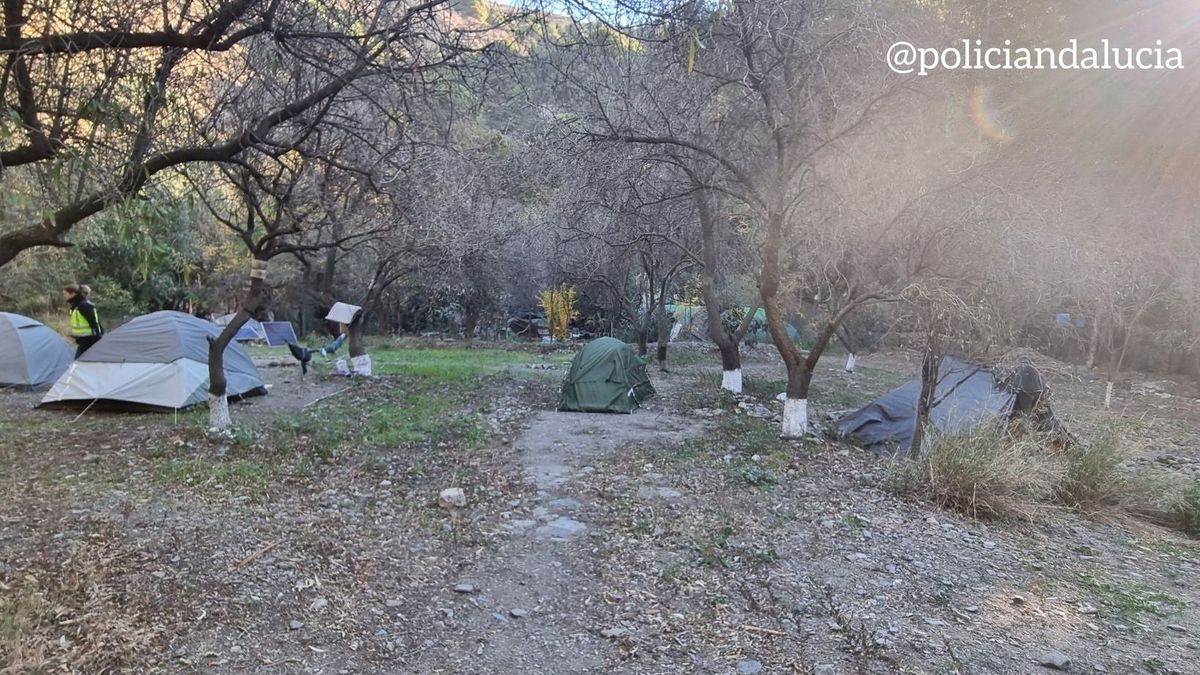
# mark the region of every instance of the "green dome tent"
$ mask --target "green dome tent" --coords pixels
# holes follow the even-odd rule
[[[628,344],[611,337],[602,337],[588,344],[576,355],[563,385],[558,411],[566,411],[631,413],[642,402],[655,393],[647,375],[645,365]]]

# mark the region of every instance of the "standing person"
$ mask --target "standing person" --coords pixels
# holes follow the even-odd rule
[[[76,360],[101,338],[103,331],[96,308],[89,298],[91,289],[86,285],[67,284],[62,290],[63,297],[70,305],[70,333],[77,345]]]

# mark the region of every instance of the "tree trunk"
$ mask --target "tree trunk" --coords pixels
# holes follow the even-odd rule
[[[648,341],[647,328],[644,321],[640,321],[638,326],[637,333],[637,351],[638,355],[643,357],[647,355],[648,351]]]
[[[848,353],[846,363],[844,369],[847,373],[854,373],[856,365],[856,341],[853,332],[843,326],[838,328],[835,334],[837,338],[846,349]]]
[[[721,320],[721,311],[715,289],[715,275],[717,264],[714,217],[706,196],[700,189],[694,193],[697,204],[701,223],[703,268],[701,278],[701,292],[709,323],[710,333],[720,352],[723,373],[721,388],[735,393],[742,393],[742,377],[738,341],[724,330]]]
[[[748,310],[741,323],[732,337],[735,344],[741,344],[751,325],[757,312],[760,308],[761,302],[760,296],[756,293],[752,298]]]
[[[231,420],[226,392],[227,386],[223,365],[223,353],[239,330],[260,307],[268,260],[255,258],[251,263],[250,282],[242,300],[240,309],[216,338],[209,337],[208,361],[209,379],[209,431],[225,432],[231,427]]]
[[[768,329],[776,348],[783,360],[787,371],[787,385],[781,435],[785,438],[801,438],[808,432],[808,414],[807,403],[808,385],[811,379],[811,368],[790,339],[778,300],[780,277],[779,252],[783,247],[783,217],[781,213],[770,213],[768,217],[767,235],[763,254],[763,262],[759,285],[761,298],[766,317]]]
[[[1094,369],[1096,365],[1097,352],[1100,339],[1100,329],[1099,312],[1092,318],[1091,325],[1091,330],[1088,345],[1088,349],[1086,367],[1090,370]]]
[[[740,354],[735,344],[725,343],[727,344],[717,344],[722,367],[722,379],[721,388],[730,392],[741,394],[743,387],[742,375],[740,367]]]
[[[351,358],[365,356],[366,352],[364,342],[364,324],[363,315],[366,310],[362,310],[348,326],[348,332],[349,354]]]
[[[656,309],[657,321],[657,341],[656,358],[660,372],[667,372],[667,359],[670,336],[670,321],[665,308],[661,302]]]
[[[785,438],[803,438],[808,432],[808,396],[812,375],[812,371],[803,362],[796,367],[788,370],[788,377],[784,403],[784,409],[781,436]]]
[[[481,313],[478,307],[473,303],[464,306],[464,338],[468,345],[472,344],[474,339],[475,333],[479,323]]]
[[[1131,331],[1127,329],[1124,333],[1121,342],[1121,348],[1113,350],[1109,360],[1109,364],[1106,370],[1106,382],[1104,404],[1105,409],[1110,409],[1112,404],[1112,396],[1115,382],[1119,374],[1126,352]]]
[[[1120,349],[1115,352],[1111,359],[1106,386],[1105,407],[1110,409],[1113,386],[1122,368],[1133,333],[1133,327],[1140,325],[1141,318],[1150,305],[1148,301],[1141,304],[1128,321],[1123,322],[1125,327],[1121,339]]]
[[[232,425],[228,399],[225,395],[217,395],[210,393],[208,395],[209,417],[209,423],[208,427],[210,432],[226,432]]]
[[[940,351],[940,339],[936,331],[927,336],[927,343],[922,362],[921,379],[921,387],[917,402],[914,427],[910,443],[910,457],[915,458],[920,457],[930,415],[934,405],[941,358]]]

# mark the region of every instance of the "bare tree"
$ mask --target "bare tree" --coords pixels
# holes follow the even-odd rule
[[[0,233],[0,267],[25,250],[43,246],[70,247],[69,232],[87,218],[138,193],[161,174],[195,162],[233,162],[251,148],[269,152],[298,147],[347,97],[363,93],[366,80],[403,69],[411,76],[457,57],[462,51],[439,24],[435,12],[442,0],[405,5],[351,4],[326,7],[273,0],[223,0],[198,16],[186,6],[139,2],[120,4],[115,23],[104,2],[72,3],[70,20],[57,21],[57,3],[37,4],[16,0],[4,3],[6,30],[0,49],[7,59],[6,77],[0,80],[0,95],[11,109],[19,111],[20,123],[10,128],[0,161],[3,180],[33,182],[12,174],[20,169],[54,169],[41,174],[56,177],[29,198],[28,218],[33,222]]]
[[[650,92],[646,84],[631,84],[618,96],[598,97],[599,136],[663,149],[687,171],[695,186],[701,222],[714,220],[713,203],[716,195],[736,206],[760,235],[761,263],[756,274],[769,331],[787,369],[788,381],[783,433],[788,436],[802,435],[807,429],[807,392],[816,358],[855,303],[834,318],[832,327],[819,333],[817,354],[802,354],[787,334],[783,296],[786,255],[796,245],[801,246],[819,225],[806,210],[813,193],[814,164],[830,149],[862,128],[898,87],[873,76],[851,86],[830,71],[856,67],[871,73],[862,59],[881,43],[869,7],[835,0],[817,3],[772,2],[748,0],[713,11],[689,4],[673,15],[669,38],[655,52],[683,84],[663,88],[661,79],[654,80]],[[722,344],[723,368],[730,370],[729,346]]]

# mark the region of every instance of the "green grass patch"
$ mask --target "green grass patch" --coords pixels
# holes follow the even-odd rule
[[[352,420],[346,411],[337,407],[304,411],[293,414],[280,414],[273,419],[268,434],[269,441],[278,448],[290,449],[298,445],[310,445],[316,448],[321,456],[329,457],[335,455],[342,443],[351,438]]]
[[[717,417],[718,428],[703,436],[689,439],[678,445],[674,451],[675,461],[686,462],[721,459],[727,454],[737,454],[740,460],[732,468],[735,477],[750,484],[761,485],[775,481],[766,479],[771,469],[782,469],[790,460],[790,454],[787,448],[780,442],[776,425],[764,420],[730,412]],[[757,454],[761,465],[747,460]]]
[[[879,396],[911,379],[909,375],[881,369],[859,366],[853,375],[826,371],[819,367],[810,384],[809,399],[813,406],[828,410],[857,409],[871,402]],[[786,389],[786,379],[767,379],[748,377],[744,381],[744,393],[766,400],[771,400]]]
[[[729,514],[722,514],[711,527],[705,528],[706,533],[693,541],[692,548],[695,553],[694,568],[732,568],[736,566],[773,564],[779,560],[779,555],[775,547],[755,541],[739,541],[734,538],[739,537],[738,528]]]
[[[697,555],[697,565],[704,567],[728,567],[729,565],[726,559],[728,542],[735,532],[733,525],[726,519],[717,527],[712,530],[710,535],[696,542],[694,547]]]
[[[170,459],[159,462],[154,470],[155,476],[162,482],[206,489],[223,488],[232,491],[243,491],[256,495],[264,493],[276,475],[276,468],[268,464],[247,460],[210,457],[195,457],[186,459]]]
[[[1179,541],[1174,541],[1163,539],[1149,541],[1131,540],[1124,542],[1129,548],[1146,553],[1151,553],[1185,559],[1192,559],[1200,557],[1200,548],[1195,545]]]
[[[1119,467],[1135,453],[1122,443],[1120,436],[1115,432],[1108,432],[1092,443],[1077,443],[1066,452],[1066,474],[1055,489],[1055,496],[1058,501],[1073,508],[1089,510],[1122,501],[1130,487],[1130,483]]]
[[[1170,514],[1179,529],[1194,537],[1200,537],[1200,481],[1193,480],[1181,490],[1179,494],[1170,505]]]
[[[380,374],[407,375],[452,382],[464,381],[473,377],[504,372],[512,374],[534,374],[540,371],[526,367],[532,364],[558,365],[571,360],[573,354],[560,352],[545,355],[517,350],[446,348],[386,348],[372,352],[372,363],[374,371]]]
[[[414,387],[404,387],[410,391],[389,390],[386,394],[370,393],[363,397],[302,411],[295,414],[280,414],[273,419],[264,442],[283,452],[299,451],[329,460],[347,450],[393,450],[401,447],[461,441],[469,450],[483,446],[488,439],[488,428],[480,415],[463,411],[465,386],[432,390],[418,381]]]
[[[687,571],[683,565],[672,563],[664,566],[659,573],[659,580],[664,583],[674,585],[682,585],[687,583],[689,579],[688,569]]]
[[[732,476],[744,484],[755,487],[767,487],[778,483],[779,479],[771,470],[754,461],[739,463],[731,467]]]
[[[1142,584],[1126,581],[1118,581],[1113,579],[1096,569],[1076,575],[1077,583],[1095,593],[1103,604],[1114,612],[1121,620],[1132,623],[1139,622],[1144,616],[1167,617],[1178,613],[1185,606],[1183,601],[1169,594]]]
[[[376,447],[396,447],[424,442],[439,443],[454,439],[462,439],[470,448],[480,447],[486,440],[486,429],[479,417],[455,414],[453,405],[443,397],[425,394],[407,394],[367,413],[365,432],[362,439],[365,444]]]
[[[445,347],[418,346],[408,347],[394,339],[373,337],[367,339],[366,349],[372,360],[373,372],[382,375],[408,375],[450,382],[463,381],[476,376],[503,373],[535,375],[545,371],[527,368],[533,364],[558,365],[569,362],[574,357],[574,351],[558,349],[545,353],[529,349],[467,348],[463,343]],[[292,358],[285,347],[268,347],[264,345],[250,345],[245,347],[253,358]],[[335,356],[325,359],[315,358],[312,366],[321,372],[331,368],[336,357],[348,357],[347,347],[343,347]],[[314,335],[303,341],[308,346],[314,348],[324,346],[329,341],[324,335]]]

